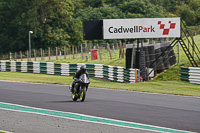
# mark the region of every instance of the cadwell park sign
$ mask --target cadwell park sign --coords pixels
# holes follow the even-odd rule
[[[103,39],[119,39],[138,38],[157,38],[176,37],[180,37],[181,34],[180,29],[180,18],[140,18],[136,19],[104,19],[103,22]]]

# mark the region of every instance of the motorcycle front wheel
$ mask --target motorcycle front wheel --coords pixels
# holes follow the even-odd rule
[[[72,92],[72,97],[73,101],[77,101],[78,97],[77,92],[78,85],[77,84],[74,88],[74,92]]]
[[[81,87],[80,99],[82,103],[85,99],[86,93],[86,88],[85,87]]]

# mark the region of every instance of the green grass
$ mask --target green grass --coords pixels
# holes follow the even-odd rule
[[[171,67],[167,70],[163,72],[159,75],[156,77],[155,78],[153,81],[159,81],[157,82],[162,81],[175,81],[173,80],[178,81],[180,81],[180,66],[184,65],[182,64],[183,65],[179,64],[174,65],[176,66]]]
[[[39,60],[39,62],[47,62],[64,63],[79,63],[96,64],[100,64],[116,66],[120,66],[125,67],[125,58],[119,58],[119,50],[111,50],[112,59],[111,61],[110,56],[107,50],[103,50],[105,51],[101,51],[102,60],[100,60],[99,54],[98,57],[99,59],[95,60],[91,60],[91,55],[89,54],[87,54],[88,59],[86,62],[85,53],[84,55],[84,59],[82,60],[81,54],[78,54],[77,58],[75,54],[74,60],[72,56],[73,55],[70,55],[66,58],[68,59],[63,59],[63,56],[62,59],[56,60],[57,59],[49,60]]]
[[[120,83],[107,81],[95,78],[91,78],[91,82],[90,87],[108,88],[113,89],[129,90],[134,91],[148,92],[157,93],[173,94],[178,95],[198,96],[200,96],[200,86],[195,84],[191,84],[187,82],[179,81],[154,81],[139,83],[135,84],[127,83]],[[40,83],[59,84],[66,85],[70,85],[72,82],[72,76],[62,76],[54,75],[38,74],[28,73],[8,72],[0,72],[0,80],[5,80],[18,81],[25,82]]]
[[[40,60],[40,62],[48,62],[63,63],[80,63],[95,64],[102,64],[106,65],[119,66],[125,67],[125,59],[119,58],[121,59],[115,59],[109,60],[111,59],[105,59],[101,61],[97,60],[89,60],[86,62],[85,60],[77,59],[70,59],[72,58],[68,59],[54,60],[48,60],[44,61]]]

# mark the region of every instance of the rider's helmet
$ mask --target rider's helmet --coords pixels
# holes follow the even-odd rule
[[[81,73],[85,73],[86,71],[86,67],[84,66],[82,66],[80,67]]]

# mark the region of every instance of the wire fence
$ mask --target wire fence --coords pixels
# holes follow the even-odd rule
[[[20,61],[33,61],[52,60],[72,59],[85,60],[92,60],[97,59],[102,60],[115,59],[120,57],[119,53],[122,52],[121,55],[123,58],[125,55],[125,43],[120,45],[121,44],[116,43],[111,44],[107,43],[102,43],[98,44],[90,44],[78,46],[64,47],[60,48],[58,47],[54,48],[42,49],[43,48],[37,49],[32,49],[31,52],[31,57],[29,57],[29,51],[23,51],[11,53],[11,52],[6,54],[1,57],[1,60]],[[120,49],[121,47],[121,51]]]
[[[43,49],[42,48],[38,49],[32,49],[31,52],[31,57],[29,57],[29,51],[24,51],[10,53],[12,52],[10,52],[0,57],[1,60],[20,61],[33,61],[60,60],[66,59],[67,60],[92,60],[96,59],[101,60],[110,60],[114,59],[125,58],[126,52],[126,44],[129,44],[130,42],[123,43],[119,39],[119,43],[102,43],[82,44],[79,46],[73,46],[73,45],[69,47],[65,46],[60,48],[59,47]],[[153,44],[158,43],[169,41],[169,39],[165,39],[161,38],[162,39],[157,39],[145,40],[144,44],[145,43]],[[134,42],[131,42],[132,45],[134,43],[136,44],[136,41]],[[93,51],[97,51],[96,53]]]

